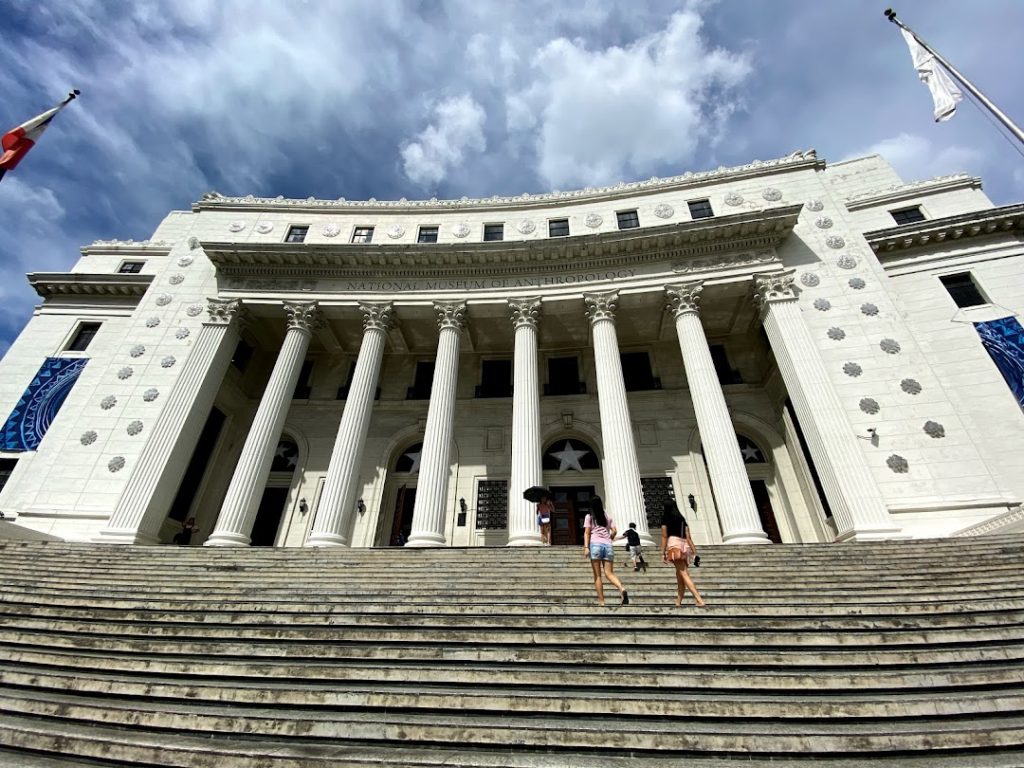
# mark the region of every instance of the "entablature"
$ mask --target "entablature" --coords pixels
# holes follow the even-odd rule
[[[865,238],[875,253],[881,258],[888,254],[935,246],[965,239],[996,235],[1024,235],[1024,203],[992,208],[973,212],[897,226],[865,233]]]
[[[141,297],[147,290],[153,279],[153,275],[137,274],[68,273],[29,273],[26,277],[39,296],[46,297],[69,295],[121,296]]]

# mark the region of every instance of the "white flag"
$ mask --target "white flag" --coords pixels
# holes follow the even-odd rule
[[[933,98],[935,122],[946,121],[954,115],[957,103],[963,99],[963,94],[935,57],[922,46],[913,34],[902,28],[901,32],[909,47],[914,66],[920,78],[928,87]]]

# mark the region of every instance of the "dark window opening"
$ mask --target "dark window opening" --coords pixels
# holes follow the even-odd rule
[[[309,230],[309,226],[291,226],[288,231],[286,237],[285,242],[290,243],[303,243]]]
[[[310,379],[314,363],[312,360],[304,360],[300,373],[293,395],[293,399],[308,399],[311,392]]]
[[[891,211],[891,214],[897,225],[903,225],[923,221],[926,219],[919,206],[915,206],[909,208]]]
[[[432,227],[420,227],[417,242],[420,243],[436,243],[438,240],[438,227],[434,226]]]
[[[639,227],[638,212],[635,210],[630,211],[618,212],[617,217],[618,227],[620,230]]]
[[[93,340],[102,324],[100,323],[85,322],[80,324],[76,333],[72,340],[65,351],[85,351]]]
[[[503,241],[504,224],[484,224],[484,241]]]
[[[356,369],[357,361],[352,361],[349,370],[348,376],[344,385],[338,388],[336,396],[336,400],[345,400],[348,398]],[[381,389],[378,385],[375,390],[374,400],[380,400]]]
[[[255,349],[245,341],[240,339],[237,345],[231,360],[231,364],[240,372],[244,372],[252,358]]]
[[[435,361],[417,361],[413,386],[408,388],[406,399],[412,400],[421,399],[429,399],[431,391],[434,373]]]
[[[144,262],[138,261],[126,261],[121,264],[118,270],[118,273],[125,274],[131,274],[140,273],[144,265]]]
[[[405,473],[418,472],[422,450],[422,442],[410,446],[398,456],[394,468],[394,472]]]
[[[705,200],[688,201],[689,211],[692,219],[699,219],[713,217],[713,211],[709,200]]]
[[[374,229],[373,227],[356,227],[354,230],[351,243],[371,243],[373,235]]]
[[[633,391],[656,390],[661,389],[661,380],[653,376],[649,354],[645,351],[638,352],[627,352],[619,353],[623,372],[623,378],[626,391]]]
[[[586,390],[585,382],[580,381],[578,357],[573,357],[564,357],[548,358],[548,382],[544,387],[544,395],[567,395],[584,394]]]
[[[549,221],[549,237],[562,237],[569,236],[569,219],[557,219]]]
[[[11,476],[17,463],[18,459],[0,459],[0,492],[5,487]]]
[[[481,385],[476,387],[475,396],[479,398],[512,397],[512,360],[483,360],[481,364]]]
[[[185,520],[192,505],[215,448],[226,417],[224,413],[214,406],[207,418],[168,514],[169,518],[180,522]]]
[[[801,449],[804,456],[816,491],[826,517],[831,519],[833,515],[821,481],[804,435],[791,400],[787,396],[784,405],[792,420]]]
[[[724,345],[709,345],[711,355],[714,367],[720,383],[724,385],[742,383],[742,378],[739,372],[733,369],[730,364]]]
[[[974,281],[970,272],[951,275],[940,276],[940,280],[958,307],[962,308],[987,304],[988,302]]]

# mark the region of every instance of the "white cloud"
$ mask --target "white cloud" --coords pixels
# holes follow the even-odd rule
[[[447,98],[434,106],[435,121],[417,135],[416,139],[403,145],[401,151],[404,171],[411,180],[420,185],[436,184],[444,178],[449,170],[460,165],[469,152],[483,152],[486,148],[486,141],[483,130],[486,114],[483,108],[467,93],[459,96]]]
[[[627,46],[590,50],[582,40],[556,39],[540,49],[532,59],[532,83],[507,97],[506,106],[509,131],[537,130],[536,145],[539,175],[551,186],[598,184],[649,174],[665,164],[679,165],[692,158],[701,140],[714,139],[736,105],[730,92],[752,72],[747,56],[708,47],[700,35],[702,19],[691,10],[673,14],[665,28]]]
[[[980,151],[971,147],[952,145],[937,147],[928,139],[918,135],[906,133],[901,133],[895,136],[883,139],[861,150],[851,153],[846,159],[879,153],[893,166],[905,181],[922,180],[963,171],[976,172],[984,157]]]

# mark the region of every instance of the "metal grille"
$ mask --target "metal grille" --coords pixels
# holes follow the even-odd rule
[[[476,528],[494,530],[507,528],[508,500],[508,480],[483,480],[478,483],[476,511]]]
[[[675,501],[671,477],[660,476],[641,478],[641,485],[649,530],[660,528],[666,502]]]

